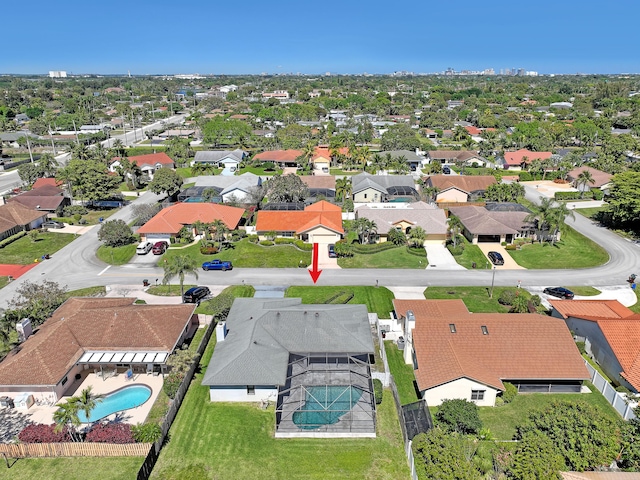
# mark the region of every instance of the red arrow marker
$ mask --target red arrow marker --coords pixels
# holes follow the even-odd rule
[[[323,270],[318,270],[318,244],[314,242],[313,247],[312,268],[309,272],[313,281],[314,285],[316,283],[322,271]]]

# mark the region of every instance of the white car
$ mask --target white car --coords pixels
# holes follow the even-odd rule
[[[152,243],[147,241],[147,242],[140,242],[136,248],[136,253],[139,255],[145,255],[153,248],[153,244]]]

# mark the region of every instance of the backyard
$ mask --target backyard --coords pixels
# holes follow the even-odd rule
[[[406,247],[399,247],[372,254],[360,254],[356,253],[351,257],[347,257],[338,259],[338,265],[342,268],[394,268],[417,269],[425,269],[427,264],[426,251],[422,257],[409,253]]]
[[[506,290],[516,290],[516,287],[494,287],[492,299],[489,296],[489,288],[485,287],[428,287],[424,293],[426,299],[462,299],[469,311],[473,313],[509,313],[510,307],[505,305],[501,305],[498,300],[502,292]],[[530,298],[531,294],[524,289],[518,289],[518,294]]]
[[[39,232],[37,240],[34,243],[28,235],[21,238],[0,249],[0,256],[2,259],[2,263],[26,265],[32,263],[36,260],[40,261],[41,257],[46,254],[53,254],[73,241],[77,236],[73,234],[68,234],[48,232]]]
[[[152,475],[154,479],[190,478],[194,479],[227,479],[250,478],[274,479],[287,478],[321,479],[330,478],[358,479],[367,478],[408,479],[409,473],[404,455],[400,427],[390,391],[385,391],[383,403],[378,407],[376,439],[274,439],[274,407],[264,410],[255,405],[243,403],[213,403],[209,401],[208,388],[200,383],[214,349],[215,341],[213,336],[201,361],[200,372],[196,374],[170,432],[170,441],[163,449]]]
[[[395,341],[385,341],[384,344],[390,371],[396,384],[401,404],[404,405],[415,402],[419,400],[414,384],[415,380],[413,365],[404,363],[403,351],[398,349]]]
[[[86,480],[102,480],[106,478],[117,480],[129,480],[135,478],[143,462],[144,457],[104,457],[100,458],[76,457],[74,458],[33,458],[13,460],[9,459],[10,469],[6,468],[5,464],[0,465],[0,479],[23,480],[30,480],[38,478],[47,479]]]
[[[378,314],[379,318],[389,318],[390,313],[393,309],[392,301],[394,297],[393,293],[385,287],[361,286],[314,286],[310,287],[292,286],[287,289],[284,296],[292,298],[301,298],[303,303],[308,304],[343,303],[353,304],[362,304],[366,305],[369,312]]]

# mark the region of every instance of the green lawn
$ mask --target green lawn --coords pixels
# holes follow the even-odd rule
[[[404,363],[403,355],[403,351],[399,350],[395,342],[391,341],[384,341],[384,345],[387,356],[390,372],[393,376],[399,395],[401,404],[403,405],[415,402],[419,400],[414,383],[415,379],[413,365]]]
[[[593,287],[589,286],[571,286],[569,287],[565,287],[567,288],[572,291],[573,291],[575,295],[586,296],[593,296],[598,295],[603,292]]]
[[[426,254],[422,257],[409,253],[405,247],[399,247],[372,254],[361,254],[355,253],[353,257],[339,258],[338,265],[343,268],[393,268],[416,269],[424,269],[427,265],[427,261]]]
[[[106,295],[106,288],[103,286],[96,286],[94,287],[88,287],[80,289],[69,291],[65,294],[66,298],[75,297],[100,297]]]
[[[170,284],[168,285],[162,285],[152,286],[147,289],[147,293],[152,295],[161,296],[181,296],[181,289],[179,284]],[[197,285],[188,284],[183,285],[184,291]]]
[[[465,247],[462,254],[454,257],[457,263],[468,269],[473,269],[473,263],[475,263],[477,269],[484,269],[488,268],[488,260],[477,245],[473,245],[465,239],[464,242]]]
[[[8,283],[8,277],[4,276],[0,276],[0,289],[7,285]]]
[[[76,457],[74,458],[39,458],[19,459],[14,463],[13,459],[9,460],[11,468],[7,469],[3,459],[0,468],[0,479],[22,480],[45,479],[88,480],[102,480],[106,478],[117,480],[129,480],[135,478],[143,462],[144,457],[110,457],[94,458]]]
[[[46,232],[40,232],[37,241],[33,242],[28,235],[19,239],[0,249],[0,258],[2,263],[26,265],[32,263],[36,260],[40,261],[41,257],[46,254],[53,254],[73,241],[77,236],[73,234],[69,234]]]
[[[640,313],[640,301],[638,301],[638,302],[628,308],[634,312],[635,313]],[[638,295],[636,291],[636,298],[638,298]]]
[[[505,313],[509,312],[510,307],[499,304],[498,299],[503,291],[511,289],[516,291],[516,287],[495,287],[493,291],[493,298],[489,298],[489,287],[428,287],[424,293],[426,299],[462,299],[470,312],[475,313]],[[531,294],[524,289],[519,289],[519,294],[530,298]]]
[[[350,170],[346,171],[339,168],[330,168],[330,174],[333,175],[351,176],[356,175],[363,172],[360,170]]]
[[[347,304],[362,304],[366,305],[369,312],[378,314],[379,318],[389,318],[390,313],[393,309],[392,301],[394,297],[393,293],[385,287],[361,286],[312,286],[308,287],[296,286],[292,286],[287,289],[284,296],[292,298],[301,298],[303,303],[308,304],[322,304],[333,297],[343,292],[349,293],[353,293],[354,297]]]
[[[608,205],[604,205],[600,207],[579,208],[575,209],[576,213],[578,213],[588,218],[593,219],[598,214],[603,211],[607,211],[609,210]]]
[[[271,170],[266,170],[260,167],[244,167],[239,170],[238,175],[241,175],[245,173],[252,173],[259,176],[272,176],[283,172],[281,169]]]
[[[165,255],[166,258],[178,254],[187,254],[193,258],[200,264],[207,260],[220,259],[232,261],[234,267],[257,268],[293,268],[297,267],[301,264],[308,266],[311,261],[311,252],[302,251],[291,245],[269,246],[265,247],[258,244],[254,244],[245,239],[232,244],[231,248],[227,248],[218,254],[212,255],[202,255],[199,250],[200,246],[199,244],[183,249],[169,249]],[[216,274],[224,274],[224,272],[213,272],[209,275]]]
[[[135,254],[137,243],[133,243],[131,244],[119,247],[110,247],[105,245],[101,245],[96,252],[96,256],[105,263],[113,265],[122,265],[128,263]]]
[[[214,335],[202,358],[200,372],[196,374],[170,432],[170,440],[162,451],[152,475],[153,479],[206,478],[219,480],[244,478],[279,479],[285,478],[314,479],[340,478],[345,479],[393,479],[408,478],[409,472],[404,455],[400,427],[390,391],[385,391],[383,403],[378,406],[377,419],[378,436],[374,439],[274,439],[274,407],[264,410],[252,404],[214,403],[209,401],[208,388],[201,385],[202,376],[210,360],[215,343]]]
[[[101,218],[106,219],[118,211],[120,209],[114,208],[116,209],[94,210],[89,210],[87,214],[82,215],[82,219],[86,221],[86,225],[95,225],[100,223],[99,220]],[[72,217],[58,217],[53,220],[55,220],[70,224],[77,224],[76,220]]]
[[[519,265],[528,269],[570,269],[594,267],[606,263],[609,259],[608,252],[591,240],[567,226],[566,230],[562,235],[560,241],[553,245],[547,242],[524,245],[521,250],[509,250],[508,252]]]
[[[522,394],[517,396],[512,403],[497,407],[480,407],[480,417],[485,428],[489,428],[497,440],[511,440],[516,432],[516,426],[523,422],[531,411],[545,408],[554,401],[583,401],[599,408],[603,415],[617,421],[622,419],[602,395],[589,384],[593,392],[589,394]]]

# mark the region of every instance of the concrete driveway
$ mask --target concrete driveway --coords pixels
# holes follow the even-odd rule
[[[618,300],[622,305],[629,306],[634,305],[637,301],[636,295],[629,285],[615,285],[613,286],[599,286],[596,288],[602,292],[600,294],[593,296],[581,296],[577,295],[573,298],[576,300]],[[540,296],[543,304],[546,308],[551,308],[548,300],[559,300],[558,298],[543,293],[544,287],[528,287],[525,289],[532,294],[536,294]],[[553,279],[550,280],[548,287],[563,286],[561,285],[553,284]]]
[[[524,267],[519,266],[513,259],[506,250],[500,243],[478,243],[477,245],[481,250],[486,257],[489,251],[495,251],[501,254],[504,260],[504,265],[496,266],[496,269],[501,270],[510,270],[517,269],[524,270]],[[487,256],[487,260],[491,266],[492,265],[491,261],[490,261]]]
[[[579,191],[568,183],[566,184],[561,184],[555,183],[552,181],[546,180],[544,181],[532,181],[520,182],[526,187],[534,188],[539,196],[544,196],[550,198],[554,198],[556,192],[575,192]]]
[[[328,251],[328,244],[318,244],[318,269],[341,269],[337,262],[338,258],[329,258]]]
[[[73,234],[82,235],[99,226],[95,225],[82,226],[80,225],[70,225],[66,224],[62,229],[51,228],[47,229],[48,232],[59,233],[69,233]]]
[[[425,248],[427,255],[428,264],[427,269],[452,270],[465,270],[465,268],[457,263],[447,248],[441,244],[426,244]]]
[[[130,264],[148,266],[154,266],[162,259],[162,255],[154,255],[150,250],[146,255],[141,255],[135,254],[128,263]]]

